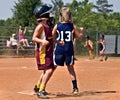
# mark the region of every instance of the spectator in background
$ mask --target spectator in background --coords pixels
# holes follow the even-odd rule
[[[26,37],[24,36],[26,32],[26,29],[27,27],[24,28],[24,32],[21,26],[19,26],[19,31],[18,35],[19,43],[23,45],[24,46],[29,46],[28,40],[24,38]]]
[[[9,47],[11,47],[11,42],[9,37],[6,42],[6,46]]]
[[[11,43],[11,47],[14,49],[16,49],[18,44],[16,37],[15,39],[16,34],[12,34],[12,36],[10,38]]]

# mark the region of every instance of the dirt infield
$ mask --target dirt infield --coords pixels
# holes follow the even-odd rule
[[[69,74],[68,73],[66,67],[58,67],[56,71],[55,71],[48,84],[46,90],[47,90],[49,94],[50,100],[120,100],[120,58],[109,58],[108,61],[104,62],[100,62],[97,58],[94,60],[89,61],[87,58],[78,58],[75,65],[76,74],[77,74],[78,83],[80,94],[76,96],[72,95],[71,94],[72,90],[72,86]],[[33,91],[33,88],[38,79],[41,72],[38,71],[36,66],[35,59],[36,58],[0,58],[0,100],[38,100],[41,98],[37,98]]]

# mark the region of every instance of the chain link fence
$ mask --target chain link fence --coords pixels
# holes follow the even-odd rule
[[[91,41],[93,42],[94,46],[94,53],[97,57],[98,55],[98,50],[99,52],[98,48],[99,49],[97,42],[100,38],[100,35],[103,34],[105,35],[106,44],[106,48],[105,52],[107,55],[114,56],[120,56],[120,31],[111,30],[103,31],[97,30],[93,30],[89,31],[91,30],[86,30],[84,34],[84,36],[82,40],[77,39],[76,41],[75,48],[75,55],[86,56],[88,55],[88,50],[85,46],[84,48],[85,41],[85,37],[88,36],[89,36]]]
[[[75,48],[75,55],[82,56],[88,56],[88,50],[85,46],[84,48],[85,41],[85,37],[88,35],[89,36],[91,41],[93,42],[94,46],[94,53],[97,57],[98,55],[98,46],[97,42],[99,39],[101,34],[104,34],[105,36],[105,38],[107,42],[106,49],[105,53],[112,56],[120,56],[120,31],[110,30],[105,31],[99,30],[85,30],[84,36],[83,36],[82,40],[76,39]],[[10,37],[13,33],[17,35],[16,36],[18,36],[18,28],[20,27],[6,27],[0,26],[0,56],[10,56],[8,55],[13,56],[33,56],[35,55],[35,51],[34,48],[35,50],[34,44],[30,44],[32,43],[32,39],[33,29],[32,29],[28,27],[27,30],[25,38],[27,38],[31,47],[25,47],[22,49],[13,48],[9,48],[6,46],[6,42]],[[17,40],[18,37],[16,37]]]

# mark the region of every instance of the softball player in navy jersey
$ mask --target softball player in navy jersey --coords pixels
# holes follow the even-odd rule
[[[67,68],[70,74],[73,86],[73,93],[76,94],[78,93],[78,88],[77,83],[76,76],[73,65],[74,65],[74,48],[73,41],[74,37],[73,37],[74,35],[81,39],[83,35],[82,33],[83,31],[83,27],[80,33],[79,30],[78,32],[76,25],[75,26],[72,22],[72,17],[70,9],[67,7],[62,7],[60,11],[60,23],[59,23],[54,26],[53,31],[52,33],[55,39],[55,44],[54,55],[53,59],[54,57],[54,63],[55,67],[60,66],[64,66],[64,62],[67,66]]]
[[[109,58],[105,55],[106,43],[106,42],[104,38],[104,35],[101,35],[99,42],[98,40],[99,47],[99,51],[100,61],[106,60],[105,61]]]

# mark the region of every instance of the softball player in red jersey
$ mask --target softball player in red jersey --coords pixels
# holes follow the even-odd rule
[[[37,92],[37,96],[40,98],[46,99],[48,98],[47,94],[45,90],[46,85],[51,76],[53,72],[53,66],[54,68],[53,59],[53,45],[52,30],[50,22],[51,23],[50,21],[49,23],[50,18],[50,14],[52,10],[52,6],[48,5],[41,5],[43,6],[39,6],[35,8],[34,13],[35,16],[37,20],[38,24],[36,27],[36,28],[33,35],[32,39],[36,44],[36,61],[38,69],[39,70],[43,70],[43,72],[41,76],[40,75],[40,80],[38,82],[35,86],[34,91]]]
[[[89,59],[91,59],[89,60],[94,59],[94,51],[93,42],[91,41],[89,36],[86,36],[86,39],[84,47],[87,47],[88,49],[89,55]]]

